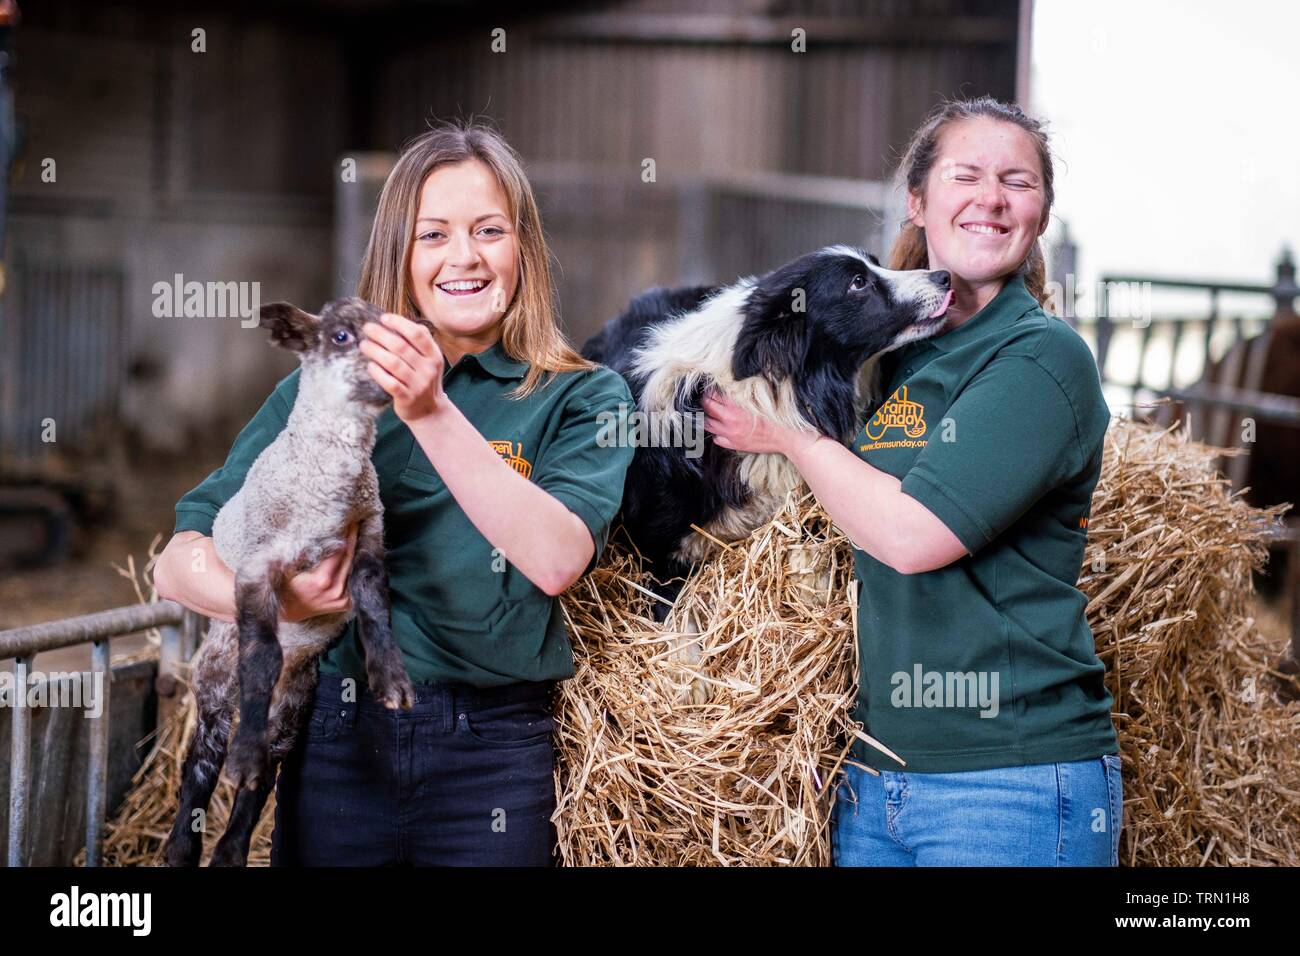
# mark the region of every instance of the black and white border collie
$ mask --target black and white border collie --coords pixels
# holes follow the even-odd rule
[[[625,311],[584,344],[581,354],[618,372],[627,380],[643,420],[670,420],[670,432],[680,438],[703,424],[702,394],[713,387],[747,410],[788,426],[850,443],[860,426],[869,397],[860,383],[864,366],[871,358],[939,331],[952,296],[948,272],[892,271],[860,249],[838,245],[805,255],[767,274],[723,286],[649,290],[636,297]],[[801,478],[783,455],[745,453],[719,447],[708,437],[700,454],[689,454],[684,441],[650,444],[640,439],[625,484],[621,521],[659,583],[683,576],[717,546],[691,529],[693,523],[724,542],[739,540],[771,518]]]

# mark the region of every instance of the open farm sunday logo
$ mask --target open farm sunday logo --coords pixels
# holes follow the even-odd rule
[[[866,426],[866,435],[875,442],[882,439],[891,428],[902,429],[908,438],[915,439],[922,437],[928,429],[924,417],[924,407],[921,403],[909,401],[907,386],[901,386],[874,415]]]

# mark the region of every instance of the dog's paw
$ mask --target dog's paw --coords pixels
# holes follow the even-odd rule
[[[685,705],[702,705],[708,703],[711,698],[711,688],[706,682],[697,678],[693,680],[677,699],[677,703]]]
[[[681,634],[677,640],[671,656],[672,660],[682,669],[699,667],[703,660],[703,650],[700,636],[704,631],[694,609],[688,609],[683,618]],[[691,679],[690,684],[678,696],[676,703],[686,705],[699,705],[707,703],[711,698],[711,687],[705,682],[697,677]]]
[[[237,789],[257,790],[266,774],[269,758],[266,746],[259,741],[247,736],[242,736],[237,732],[226,763],[226,774]]]
[[[786,553],[786,576],[795,599],[814,607],[827,607],[833,600],[832,588],[833,584],[829,560],[827,556],[808,546],[799,545],[789,548]]]

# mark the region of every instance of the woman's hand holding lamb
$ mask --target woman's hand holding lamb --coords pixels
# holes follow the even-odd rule
[[[278,592],[281,604],[280,619],[290,623],[297,623],[321,615],[346,611],[351,607],[349,581],[359,526],[355,523],[350,526],[346,547],[324,557],[313,567],[288,577]]]

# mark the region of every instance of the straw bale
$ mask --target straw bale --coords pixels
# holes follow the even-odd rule
[[[557,819],[562,857],[567,864],[702,865],[825,864],[830,858],[827,822],[834,788],[829,785],[858,726],[849,717],[856,691],[851,550],[805,489],[798,490],[774,521],[697,569],[678,603],[701,621],[697,664],[672,649],[684,639],[683,614],[656,626],[636,561],[623,551],[611,554],[596,572],[564,596],[578,662],[577,678],[564,684],[557,716]],[[1265,643],[1249,614],[1253,571],[1266,561],[1265,539],[1284,508],[1251,509],[1213,468],[1219,451],[1191,441],[1183,431],[1117,419],[1108,432],[1102,476],[1095,492],[1080,586],[1114,703],[1126,786],[1122,860],[1129,865],[1300,864],[1300,764],[1294,758],[1300,705],[1278,701],[1271,664],[1283,648]],[[829,595],[808,594],[808,575],[788,573],[810,553],[831,579]],[[709,702],[697,706],[682,697],[693,680],[708,685]],[[906,741],[881,741],[895,749],[906,759]]]
[[[856,596],[850,546],[805,489],[797,490],[774,520],[697,568],[665,624],[654,623],[647,581],[634,555],[612,543],[595,570],[561,598],[575,651],[576,677],[562,683],[556,707],[556,822],[561,862],[570,865],[827,865],[834,778],[859,727],[850,717],[856,690]],[[1265,541],[1284,508],[1251,509],[1213,468],[1218,451],[1191,441],[1185,433],[1118,419],[1108,432],[1103,470],[1093,501],[1087,550],[1079,583],[1115,704],[1124,775],[1125,812],[1120,862],[1127,865],[1299,865],[1300,767],[1293,750],[1300,731],[1300,702],[1280,700],[1274,663],[1284,647],[1263,637],[1252,616],[1252,572],[1266,560]],[[112,866],[156,863],[176,809],[183,743],[194,716],[189,698],[160,733],[126,803],[106,829],[105,860]],[[223,831],[233,791],[223,777],[209,819],[210,840]],[[271,824],[270,806],[254,838],[250,864],[267,861]],[[866,740],[893,748],[906,758],[907,742]]]

